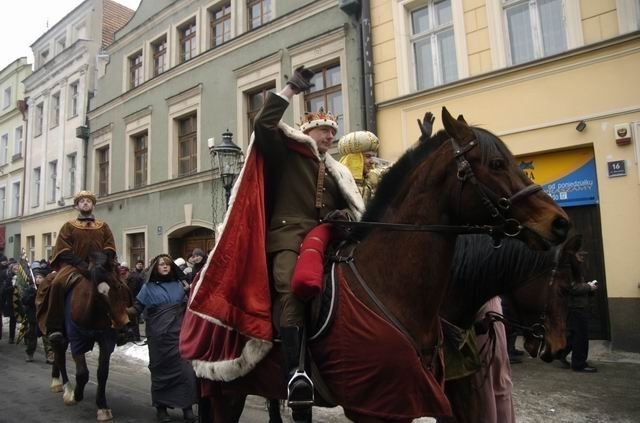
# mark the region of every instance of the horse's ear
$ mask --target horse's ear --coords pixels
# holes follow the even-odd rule
[[[462,114],[458,115],[457,119],[459,122],[463,122],[463,123],[468,125]]]
[[[455,139],[460,142],[466,142],[470,141],[475,138],[471,129],[464,120],[465,119],[459,120],[454,119],[452,115],[448,111],[445,106],[442,109],[442,120],[445,130],[449,136]]]

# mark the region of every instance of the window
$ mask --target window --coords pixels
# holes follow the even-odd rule
[[[19,126],[15,128],[14,137],[14,156],[21,155],[22,151],[23,135],[23,126]]]
[[[339,63],[325,66],[319,69],[314,69],[315,73],[311,82],[316,85],[304,94],[305,110],[309,112],[318,112],[321,108],[325,111],[330,112],[338,118],[339,130],[335,137],[336,141],[342,133],[343,109],[341,77],[341,67]]]
[[[32,207],[38,207],[39,205],[41,177],[41,169],[42,168],[38,167],[33,170],[32,187],[32,199],[31,203]]]
[[[59,125],[60,113],[60,93],[58,92],[54,94],[53,94],[51,98],[51,128],[55,127]]]
[[[148,134],[149,133],[145,132],[133,137],[134,161],[134,187],[140,187],[147,184],[148,148],[147,150]]]
[[[567,39],[565,26],[563,0],[503,0],[510,58],[510,63],[514,65],[562,52],[567,49]]]
[[[5,219],[5,214],[6,198],[5,187],[0,187],[0,220],[1,220]]]
[[[133,234],[127,234],[129,249],[129,262],[132,266],[134,264],[139,260],[145,261],[145,233],[135,233]]]
[[[41,51],[39,56],[40,62],[40,66],[41,66],[47,62],[49,57],[49,51],[50,50],[46,49],[42,51]]]
[[[58,53],[62,51],[66,48],[66,36],[62,36],[56,40],[56,52]]]
[[[411,12],[411,47],[414,61],[416,86],[417,90],[423,90],[456,80],[458,76],[456,57],[451,0],[431,0],[426,5]]]
[[[109,171],[109,148],[108,146],[97,150],[98,176],[98,196],[104,196],[108,195]]]
[[[43,124],[43,119],[44,105],[41,101],[41,103],[37,104],[35,109],[34,136],[38,136],[42,134]]]
[[[129,57],[129,88],[131,89],[136,87],[142,83],[143,69],[142,67],[143,63],[143,58],[142,51],[140,51]]]
[[[246,94],[247,102],[247,117],[249,128],[250,128],[249,133],[252,133],[255,121],[256,116],[262,107],[264,103],[269,92],[275,92],[275,84],[270,84],[270,85],[251,91]]]
[[[43,253],[43,258],[44,258],[48,260],[53,256],[52,233],[46,233],[42,235]]]
[[[8,134],[3,134],[0,138],[0,165],[4,165],[8,163]]]
[[[210,47],[213,48],[218,46],[231,39],[231,7],[229,1],[216,8],[211,10],[210,24],[211,28],[211,34]]]
[[[248,0],[247,3],[248,13],[247,11],[248,21],[248,29],[251,30],[259,27],[270,21],[272,19],[272,15],[271,0]]]
[[[86,27],[85,23],[82,23],[77,25],[74,29],[74,39],[76,40],[80,39],[84,39],[86,35]]]
[[[183,176],[191,174],[197,171],[197,114],[193,114],[177,120],[178,126],[178,176]]]
[[[194,57],[197,53],[197,48],[196,25],[195,18],[193,20],[185,24],[178,29],[179,35],[179,63],[182,63]]]
[[[57,160],[49,162],[48,166],[50,182],[48,193],[48,197],[47,202],[53,202],[56,200],[57,182]]]
[[[79,81],[70,84],[69,90],[70,98],[69,107],[70,117],[74,117],[78,115],[79,111]]]
[[[3,100],[3,109],[7,108],[11,105],[12,95],[12,88],[8,87],[4,89]]]
[[[153,76],[157,76],[167,70],[167,37],[163,36],[151,44],[153,55]]]
[[[67,162],[67,181],[68,179],[67,188],[67,196],[70,197],[74,195],[76,190],[76,154],[74,153],[66,156]]]
[[[11,215],[12,217],[16,217],[19,215],[21,198],[20,191],[20,184],[22,184],[18,181],[12,184],[12,200]]]
[[[27,242],[27,249],[29,256],[29,262],[32,262],[36,260],[35,251],[35,236],[29,236],[26,238]]]

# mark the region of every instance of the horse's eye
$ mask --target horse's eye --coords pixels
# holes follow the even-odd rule
[[[493,170],[501,170],[505,168],[505,164],[503,160],[501,159],[492,159],[489,163],[490,168]]]

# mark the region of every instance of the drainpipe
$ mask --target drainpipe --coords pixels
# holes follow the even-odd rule
[[[25,195],[27,187],[26,186],[27,167],[26,165],[27,161],[28,133],[28,97],[24,97],[26,99],[17,101],[17,107],[22,115],[23,127],[23,145],[22,150],[24,151],[23,162],[23,172],[22,185],[23,195],[21,195],[21,199],[19,208],[18,212],[18,216],[22,217],[24,215],[24,211]]]
[[[373,61],[371,31],[370,0],[362,0],[362,9],[360,18],[362,63],[363,84],[362,88],[364,93],[365,121],[365,129],[377,134],[377,129],[376,110],[375,106]]]

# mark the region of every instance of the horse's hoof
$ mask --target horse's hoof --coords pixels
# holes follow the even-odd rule
[[[74,405],[77,403],[75,399],[74,390],[70,383],[68,383],[64,385],[64,387],[63,400],[65,405]]]
[[[97,421],[109,421],[113,420],[113,417],[111,409],[98,409],[97,412]]]
[[[58,378],[52,378],[50,386],[50,391],[54,393],[64,392],[63,391],[63,386],[62,381]]]

